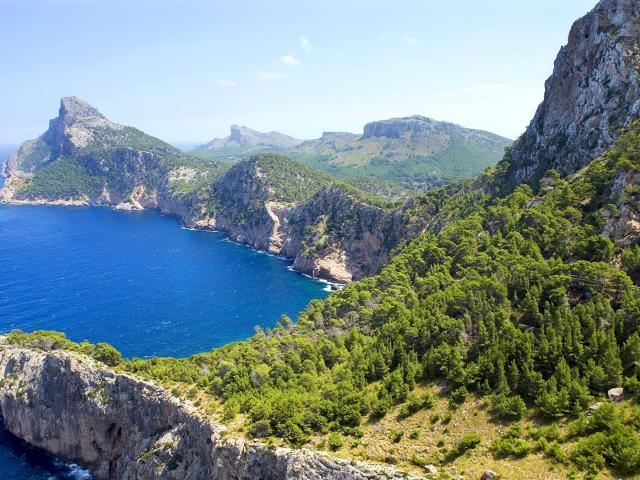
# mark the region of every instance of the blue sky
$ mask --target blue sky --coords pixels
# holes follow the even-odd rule
[[[313,138],[328,130],[361,132],[365,122],[389,117],[420,114],[494,132],[514,138],[525,129],[543,95],[543,83],[552,71],[554,57],[565,42],[572,22],[594,7],[595,0],[369,0],[315,1],[293,0],[0,0],[0,61],[0,144],[14,144],[42,133],[56,113],[60,96],[77,95],[93,104],[114,121],[131,125],[171,142],[195,142],[226,135],[230,124],[237,123],[261,130],[278,130],[302,138]]]

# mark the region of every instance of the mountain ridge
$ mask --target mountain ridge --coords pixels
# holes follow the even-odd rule
[[[262,151],[269,151],[282,153],[327,173],[362,184],[367,181],[390,182],[398,188],[414,192],[424,188],[431,188],[452,181],[471,177],[480,173],[484,168],[495,165],[501,158],[505,147],[512,141],[487,131],[466,128],[450,122],[444,122],[418,115],[407,117],[398,117],[366,123],[361,134],[345,132],[324,132],[320,138],[309,140],[296,140],[286,136],[290,143],[276,142],[274,136],[277,132],[265,134],[251,130],[253,136],[263,135],[272,138],[270,145],[247,140],[246,148],[231,136],[213,141],[191,152],[203,158],[234,159]]]
[[[404,213],[379,207],[384,202],[359,191],[346,183],[278,154],[259,154],[230,166],[215,161],[196,159],[163,142],[133,128],[120,125],[108,120],[87,103],[75,98],[62,98],[58,117],[50,122],[48,130],[37,139],[25,142],[3,165],[4,186],[0,190],[0,200],[12,203],[71,205],[106,205],[125,210],[149,208],[178,217],[187,227],[223,231],[233,240],[271,253],[284,255],[293,260],[295,268],[305,273],[334,281],[348,282],[376,272],[389,257],[391,250],[404,238],[405,232],[417,230],[404,221],[391,221]],[[337,229],[327,223],[331,218],[352,219]]]

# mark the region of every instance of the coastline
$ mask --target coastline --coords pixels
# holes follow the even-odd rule
[[[17,437],[66,461],[87,468],[96,480],[119,478],[154,478],[172,480],[188,478],[203,478],[235,480],[285,480],[298,478],[340,480],[391,479],[395,480],[416,478],[389,466],[333,456],[325,452],[303,448],[271,447],[255,440],[226,434],[228,428],[202,412],[191,401],[176,397],[155,383],[130,374],[116,371],[80,353],[62,350],[37,349],[10,344],[0,335],[0,371],[0,405],[6,429]]]
[[[240,246],[248,248],[256,252],[291,262],[287,269],[313,280],[327,285],[324,290],[328,292],[339,291],[352,282],[345,282],[335,278],[319,276],[314,275],[295,267],[295,259],[284,255],[275,254],[246,242],[240,242],[233,240],[227,231],[210,227],[208,222],[188,222],[180,215],[165,211],[161,208],[152,208],[138,207],[132,204],[126,204],[120,203],[116,205],[93,203],[86,199],[64,199],[50,200],[41,198],[29,200],[2,197],[4,187],[0,186],[0,204],[18,206],[88,207],[93,208],[109,208],[117,211],[130,212],[153,211],[163,216],[176,219],[179,223],[180,228],[187,230],[219,233],[223,235],[225,240]]]

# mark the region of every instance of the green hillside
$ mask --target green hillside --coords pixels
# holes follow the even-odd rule
[[[390,198],[398,198],[435,188],[451,182],[476,176],[486,168],[495,165],[502,157],[505,148],[512,142],[492,133],[464,128],[450,123],[440,122],[424,117],[416,116],[386,120],[367,124],[363,135],[338,132],[325,133],[318,139],[305,141],[295,145],[273,142],[269,144],[257,143],[250,137],[243,143],[221,138],[190,152],[199,158],[232,161],[244,158],[259,151],[285,154],[317,169],[348,181],[362,189]]]
[[[574,476],[593,476],[603,469],[616,476],[640,474],[640,436],[636,430],[640,409],[634,402],[615,405],[603,400],[608,389],[624,385],[629,395],[640,394],[640,291],[633,281],[640,273],[640,247],[636,243],[621,250],[601,234],[604,220],[623,201],[638,209],[639,193],[636,183],[623,192],[612,188],[619,177],[636,173],[640,168],[640,124],[636,124],[610,151],[590,164],[587,170],[565,180],[552,172],[547,175],[546,188],[538,197],[524,184],[503,198],[492,198],[476,190],[448,203],[438,216],[450,219],[437,235],[428,232],[402,246],[380,274],[350,285],[322,301],[313,301],[294,324],[285,316],[277,327],[247,339],[186,359],[122,360],[120,368],[158,381],[198,401],[204,410],[233,422],[233,429],[251,437],[263,437],[296,445],[307,444],[367,457],[366,443],[380,437],[376,425],[390,430],[389,449],[380,448],[390,461],[412,468],[428,463],[455,469],[474,469],[467,460],[515,469],[504,477],[517,479],[517,464],[530,456],[541,472],[576,472]],[[413,416],[432,409],[431,424],[441,439],[438,446],[419,456],[414,448],[416,440],[429,431],[429,425],[415,426]],[[454,439],[451,430],[462,424],[485,432],[468,431]],[[481,414],[475,423],[464,413],[472,406]],[[31,342],[36,337],[15,334],[14,341]],[[591,416],[587,415],[595,401],[603,402]]]

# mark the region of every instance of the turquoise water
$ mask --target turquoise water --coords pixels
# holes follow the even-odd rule
[[[251,336],[256,325],[271,327],[284,312],[293,318],[312,299],[326,297],[325,285],[291,271],[289,262],[231,243],[222,234],[181,229],[177,220],[151,212],[121,212],[106,208],[17,206],[0,205],[0,331],[50,329],[64,331],[72,340],[107,341],[129,357],[184,356]],[[62,464],[46,454],[28,447],[0,429],[0,478],[8,480],[85,478],[86,473]]]

